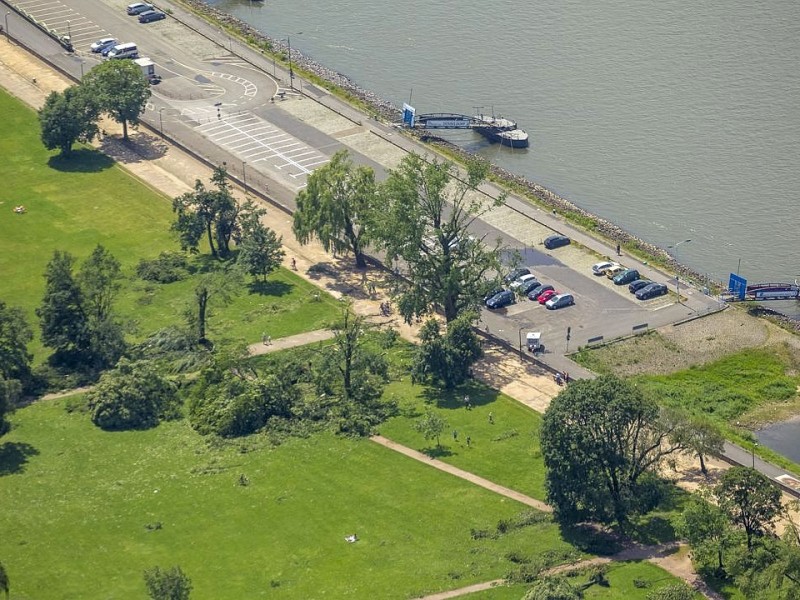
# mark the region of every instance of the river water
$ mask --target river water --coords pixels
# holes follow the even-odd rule
[[[679,248],[679,261],[722,282],[736,269],[751,281],[794,281],[800,274],[800,6],[795,0],[710,2],[625,0],[520,2],[510,0],[446,2],[353,0],[331,3],[302,0],[211,0],[211,4],[242,19],[273,38],[290,38],[292,46],[398,106],[408,101],[420,112],[491,112],[511,117],[530,134],[531,146],[527,151],[493,146],[467,132],[453,132],[453,139],[506,168],[542,184],[584,208],[614,222],[635,235],[663,247],[691,238]],[[786,311],[800,313],[797,303],[780,303]]]

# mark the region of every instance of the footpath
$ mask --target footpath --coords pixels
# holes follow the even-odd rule
[[[351,261],[333,258],[318,244],[299,245],[291,230],[291,216],[268,205],[269,210],[264,223],[282,237],[286,255],[285,266],[289,269],[293,259],[300,275],[335,297],[350,301],[355,311],[375,322],[395,327],[405,339],[416,340],[415,329],[394,316],[386,317],[381,314],[380,303],[389,299],[381,290],[387,289],[386,273],[375,270],[356,272],[351,265]],[[132,132],[130,143],[124,144],[118,139],[119,127],[108,120],[101,125],[107,133],[96,145],[141,181],[165,195],[166,200],[192,190],[195,179],[208,180],[212,170],[195,159],[142,130]],[[542,413],[561,388],[553,380],[552,371],[543,365],[533,363],[488,340],[485,346],[486,356],[475,369],[476,377],[534,410]],[[0,39],[0,86],[36,110],[51,91],[61,91],[70,85],[69,81],[7,39]],[[544,503],[445,464],[379,437],[375,441],[414,458],[541,510],[550,509]],[[252,344],[249,350],[255,354],[262,354],[332,338],[333,332],[324,330]],[[660,565],[674,575],[693,583],[697,580],[686,553],[672,553],[674,564],[666,562]],[[692,490],[706,480],[699,476],[697,466],[685,460],[674,474],[678,484]],[[496,585],[499,580],[431,596],[429,600],[454,597]],[[756,458],[755,466],[773,478],[788,476],[780,469]],[[730,451],[732,460],[746,465],[750,454],[740,448],[726,448],[726,454]],[[713,477],[728,466],[725,462],[709,461]],[[323,277],[308,270],[321,264],[331,266]],[[561,225],[556,218],[543,214],[536,217]],[[581,369],[574,368],[569,372],[575,377],[580,375]],[[595,245],[597,241],[586,239],[586,245]]]

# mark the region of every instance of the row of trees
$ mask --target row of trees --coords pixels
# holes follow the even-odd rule
[[[90,143],[99,133],[98,121],[103,112],[123,126],[123,139],[128,140],[128,125],[136,125],[151,94],[149,83],[138,66],[131,61],[110,60],[97,65],[84,77],[79,85],[70,87],[61,92],[51,92],[39,112],[42,142],[48,150],[58,149],[63,157],[67,157],[71,154],[73,146],[76,142]]]
[[[491,287],[500,267],[501,248],[498,241],[492,247],[469,233],[474,221],[504,201],[503,197],[493,200],[477,191],[488,175],[488,163],[476,159],[468,163],[463,174],[453,163],[440,161],[427,162],[414,153],[406,156],[397,169],[390,171],[386,180],[378,185],[372,168],[354,165],[346,151],[339,151],[328,164],[309,175],[308,184],[298,195],[293,230],[299,242],[307,243],[316,237],[328,251],[353,253],[357,267],[366,267],[364,249],[371,247],[384,252],[387,260],[405,274],[397,295],[398,312],[409,322],[437,310],[442,312],[448,323],[465,313],[478,314],[481,296]]]

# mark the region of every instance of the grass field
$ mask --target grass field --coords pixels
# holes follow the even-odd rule
[[[106,433],[93,426],[84,412],[66,412],[62,400],[22,408],[12,416],[13,430],[0,443],[0,556],[11,574],[15,598],[144,598],[141,570],[153,566],[179,564],[193,580],[197,598],[312,597],[408,598],[426,591],[449,589],[505,575],[513,565],[503,558],[512,551],[530,556],[549,549],[570,550],[550,523],[531,526],[496,537],[472,540],[470,529],[494,530],[498,521],[516,516],[524,507],[363,440],[349,440],[324,434],[293,440],[275,449],[260,447],[259,438],[250,438],[237,445],[219,447],[194,433],[185,421],[171,422],[145,432]],[[344,536],[356,532],[361,540],[355,544],[345,543]],[[241,474],[250,480],[247,486],[237,484]]]
[[[38,136],[38,121],[35,114],[4,92],[0,92],[0,151],[5,158],[0,163],[0,177],[4,182],[4,191],[0,196],[0,272],[4,276],[0,298],[11,305],[22,307],[37,334],[36,307],[40,304],[44,288],[44,270],[55,249],[70,251],[79,261],[86,259],[97,244],[102,244],[122,263],[125,279],[117,304],[119,315],[133,325],[132,339],[140,339],[160,327],[184,322],[183,312],[193,297],[194,279],[189,279],[167,285],[152,285],[135,278],[135,267],[141,258],[153,258],[164,250],[178,250],[178,244],[169,231],[172,215],[170,199],[154,192],[99,152],[80,148],[73,159],[64,162],[43,148]],[[265,331],[274,338],[324,327],[338,316],[337,303],[327,294],[321,294],[319,303],[312,300],[313,286],[291,272],[282,269],[271,275],[267,286],[246,287],[224,311],[212,302],[208,336],[215,341],[257,342]],[[39,363],[48,353],[37,340],[30,346]],[[26,206],[26,214],[15,214],[12,209],[18,205]]]
[[[392,383],[387,389],[387,393],[399,399],[402,414],[381,425],[380,432],[384,436],[498,483],[544,501],[544,466],[539,449],[540,415],[504,395],[477,383],[457,392],[440,392],[421,386],[412,386],[408,376],[401,381]],[[427,440],[414,428],[414,424],[427,410],[431,410],[439,415],[449,424],[440,439],[441,447],[437,448],[435,440]],[[473,408],[469,411],[464,407],[463,398],[468,393]],[[469,448],[465,441],[470,436]],[[453,436],[453,431],[457,432],[457,440]],[[491,412],[493,422],[488,421]]]

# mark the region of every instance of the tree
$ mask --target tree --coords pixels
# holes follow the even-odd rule
[[[456,387],[467,380],[472,365],[483,355],[478,338],[471,326],[475,316],[471,313],[464,313],[448,324],[446,334],[442,336],[439,322],[435,319],[429,319],[422,327],[419,335],[421,342],[416,351],[412,371],[413,381],[430,381],[449,389]]]
[[[30,377],[30,365],[33,357],[27,348],[28,344],[33,338],[33,333],[21,309],[8,306],[4,301],[0,300],[0,379],[11,380],[17,380],[25,383]]]
[[[115,318],[113,311],[113,303],[120,286],[121,270],[119,261],[102,246],[98,245],[89,257],[83,263],[76,278],[84,297],[84,309],[90,334],[90,343],[94,368],[98,370],[114,365],[126,349],[122,325]]]
[[[554,508],[555,517],[563,524],[575,524],[589,519],[605,523],[616,521],[623,530],[630,515],[645,512],[653,508],[658,499],[657,469],[666,456],[683,449],[681,444],[672,440],[674,432],[672,425],[662,419],[658,406],[635,386],[610,375],[603,375],[594,380],[580,380],[571,384],[554,399],[545,413],[541,433],[541,446],[546,469],[546,487],[548,500]]]
[[[171,229],[178,234],[183,249],[188,249],[196,252],[201,239],[205,233],[213,257],[226,256],[230,250],[230,241],[237,231],[240,208],[233,196],[227,181],[227,172],[224,166],[219,166],[215,170],[211,180],[216,189],[207,189],[199,179],[195,181],[195,190],[173,199],[173,212],[177,215]]]
[[[73,86],[65,89],[63,93],[51,92],[46,99],[44,104],[38,112],[41,131],[41,138],[44,145],[48,150],[58,149],[63,157],[68,157],[71,153],[75,142],[91,142],[98,133],[99,106],[96,100],[87,89],[81,86]]]
[[[709,456],[720,455],[723,449],[725,440],[718,427],[710,420],[704,417],[695,417],[688,420],[683,430],[683,440],[689,450],[699,457],[701,471],[704,475],[708,475],[707,467],[704,459]]]
[[[203,275],[199,278],[194,290],[194,304],[188,314],[190,322],[196,332],[198,343],[204,345],[208,343],[206,335],[207,320],[209,311],[209,304],[213,298],[221,304],[225,305],[230,303],[234,294],[238,292],[241,285],[241,278],[239,273],[229,267]]]
[[[87,397],[93,423],[102,429],[113,431],[150,428],[156,426],[161,418],[173,416],[173,409],[175,394],[174,386],[146,362],[131,362],[122,358],[114,369],[103,374],[99,382]]]
[[[157,566],[144,571],[144,578],[148,593],[152,600],[188,600],[192,589],[192,585],[190,580],[178,565],[166,570],[162,570]]]
[[[69,253],[56,250],[45,271],[46,287],[42,305],[35,311],[39,318],[43,343],[54,350],[53,360],[57,363],[74,366],[87,364],[91,349],[91,336],[84,304],[84,296],[72,273],[74,258]]]
[[[717,573],[721,575],[724,571],[724,552],[734,544],[734,531],[725,513],[717,506],[713,504],[710,490],[704,488],[690,497],[676,525],[676,529],[679,535],[688,541],[691,546],[696,559],[701,563],[705,564],[715,560]]]
[[[690,587],[684,583],[675,583],[677,584],[668,585],[648,593],[647,600],[694,600],[695,596],[695,591]]]
[[[413,153],[404,158],[398,169],[392,171],[380,190],[383,217],[377,223],[376,237],[385,251],[389,262],[399,261],[405,269],[408,282],[401,284],[398,301],[399,312],[408,321],[441,308],[447,322],[453,321],[460,313],[472,311],[477,314],[480,308],[480,292],[485,289],[490,274],[500,270],[500,242],[491,248],[469,234],[469,229],[476,219],[503,202],[503,196],[490,203],[476,190],[488,174],[488,163],[476,160],[468,164],[465,179],[461,179],[457,169],[451,162],[427,162]]]
[[[123,139],[128,141],[128,124],[135,126],[144,110],[147,102],[151,95],[150,85],[139,67],[133,61],[121,60],[109,60],[101,63],[93,68],[84,78],[81,85],[95,99],[100,110],[109,114],[112,118],[123,126]]]
[[[422,434],[426,440],[436,439],[437,448],[441,446],[440,441],[440,437],[447,426],[447,422],[439,415],[429,410],[423,418],[414,423],[414,429]]]
[[[342,305],[342,317],[333,328],[334,334],[333,347],[325,350],[316,375],[316,390],[318,395],[335,399],[330,408],[330,419],[337,424],[339,431],[367,435],[372,427],[387,417],[393,408],[391,404],[380,401],[388,371],[384,356],[372,346],[372,338],[368,334],[374,329],[363,317],[354,314],[349,305]]]
[[[561,576],[546,576],[536,580],[531,588],[524,596],[522,600],[580,600],[583,596],[582,592],[578,589],[571,585],[567,579]]]
[[[764,474],[750,468],[738,466],[727,469],[714,489],[714,494],[718,501],[720,507],[728,516],[732,523],[742,528],[745,532],[748,550],[752,550],[754,537],[763,535],[772,530],[773,520],[781,513],[781,493]]]
[[[377,191],[373,169],[366,167],[355,167],[346,150],[341,150],[334,155],[329,163],[315,171],[309,176],[306,187],[296,197],[297,208],[294,214],[293,230],[298,241],[305,245],[315,236],[327,251],[341,252],[352,251],[358,268],[366,267],[364,249],[371,239],[372,231],[371,223],[377,204]]]
[[[237,262],[247,273],[254,277],[260,277],[266,282],[267,275],[280,266],[285,254],[282,248],[282,239],[271,229],[265,226],[261,220],[261,216],[267,211],[259,210],[243,210],[241,220],[241,233],[236,239],[238,251]]]
[[[7,600],[8,600],[10,593],[10,582],[8,574],[3,564],[0,562],[0,589],[5,595]]]

